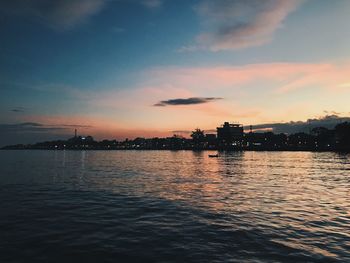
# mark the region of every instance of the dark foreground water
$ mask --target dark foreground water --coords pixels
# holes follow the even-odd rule
[[[0,262],[225,262],[350,262],[350,156],[330,153],[284,152],[239,152],[222,154],[219,158],[208,158],[208,152],[132,151],[95,152],[51,151],[0,151]]]

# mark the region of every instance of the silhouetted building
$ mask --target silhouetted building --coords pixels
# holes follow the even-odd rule
[[[217,137],[219,145],[219,146],[224,147],[229,147],[234,146],[241,147],[242,145],[244,132],[243,131],[243,126],[239,124],[230,124],[229,122],[225,122],[222,127],[217,127]]]
[[[132,140],[126,139],[122,141],[111,140],[95,141],[93,137],[89,136],[81,136],[75,131],[74,137],[67,140],[46,141],[30,145],[25,145],[21,144],[6,146],[1,149],[15,149],[70,150],[208,150],[253,150],[276,151],[341,151],[350,152],[350,122],[345,122],[337,125],[334,129],[330,129],[323,127],[317,127],[312,130],[311,134],[301,132],[288,135],[286,134],[275,134],[272,132],[256,133],[251,126],[249,132],[244,134],[242,125],[225,122],[222,126],[217,128],[217,139],[215,134],[204,134],[204,130],[196,129],[191,134],[192,139],[185,138],[175,135],[171,137],[163,138],[137,138]]]
[[[250,132],[245,134],[244,139],[244,145],[247,149],[256,150],[263,150],[261,149],[268,150],[279,150],[284,149],[286,148],[288,143],[287,139],[287,135],[283,134],[275,134],[271,132],[257,133]]]

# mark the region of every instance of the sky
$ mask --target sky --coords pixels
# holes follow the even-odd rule
[[[269,125],[301,121],[345,118],[350,116],[350,33],[350,1],[346,0],[112,0],[1,0],[0,8],[0,145],[12,143],[28,143],[56,138],[65,138],[73,135],[76,128],[79,134],[91,135],[98,139],[121,139],[139,137],[169,136],[174,133],[183,134],[198,127],[205,130],[211,130],[226,121],[262,127]]]

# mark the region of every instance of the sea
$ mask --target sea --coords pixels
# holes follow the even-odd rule
[[[207,156],[217,152],[199,151],[78,151],[8,150],[0,152],[0,262],[9,263],[16,262],[58,262],[62,263],[77,262],[301,262],[350,262],[350,155],[326,152],[220,152],[217,158]]]

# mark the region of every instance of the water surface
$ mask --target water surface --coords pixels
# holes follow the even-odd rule
[[[219,158],[208,158],[209,152],[167,151],[0,151],[0,262],[343,262],[350,261],[350,156],[333,153],[283,152],[242,152],[222,153]]]

